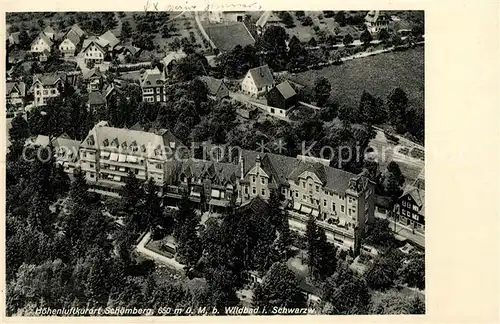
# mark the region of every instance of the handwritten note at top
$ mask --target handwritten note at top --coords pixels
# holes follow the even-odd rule
[[[258,2],[244,3],[224,4],[210,3],[213,1],[206,0],[204,5],[191,4],[187,1],[183,4],[176,5],[170,4],[164,5],[157,1],[151,1],[147,0],[144,6],[144,11],[209,11],[232,10],[250,10],[248,9],[257,10],[261,10],[262,6]]]

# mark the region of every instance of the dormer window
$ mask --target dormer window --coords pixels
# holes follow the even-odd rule
[[[143,144],[141,147],[141,152],[145,153],[146,151],[146,146]]]
[[[146,81],[146,82],[147,85],[151,85],[151,82],[150,81]]]
[[[123,142],[121,145],[122,149],[127,149],[128,146],[126,142]]]
[[[87,139],[87,144],[89,145],[93,145],[95,144],[94,140],[94,136],[92,135],[90,135]]]
[[[106,138],[103,142],[103,144],[105,147],[109,146],[109,140],[107,139]]]

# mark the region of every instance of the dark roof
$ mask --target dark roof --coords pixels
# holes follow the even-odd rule
[[[102,72],[98,69],[97,68],[93,68],[83,75],[83,79],[89,79],[93,77],[100,77],[102,76]]]
[[[106,52],[105,48],[107,45],[107,43],[95,37],[90,37],[92,38],[85,39],[82,46],[82,51],[84,51],[92,44],[94,44],[104,55]]]
[[[392,209],[393,205],[392,199],[391,197],[375,195],[375,205],[387,209]]]
[[[100,92],[98,91],[93,91],[88,94],[88,104],[93,105],[102,105],[106,103],[104,95]]]
[[[280,92],[284,99],[288,99],[296,95],[296,93],[295,91],[288,82],[289,81],[285,81],[276,86],[276,89]]]
[[[14,88],[18,89],[19,92],[21,97],[24,97],[26,93],[26,87],[24,82],[7,82],[6,85],[7,91],[7,95],[10,95],[10,93]]]
[[[125,48],[125,49],[129,51],[132,55],[136,55],[141,49],[137,47],[129,45],[127,45],[123,47]]]
[[[80,28],[78,24],[74,24],[71,28],[70,30],[76,33],[80,38],[84,36],[86,33]]]
[[[56,73],[52,73],[38,74],[34,76],[33,81],[33,85],[37,80],[39,81],[44,85],[51,85],[55,84],[58,80],[64,81],[66,77],[66,74],[62,72],[58,72]]]
[[[254,81],[257,88],[260,88],[264,86],[271,86],[274,84],[274,80],[271,72],[267,64],[259,67],[253,68],[248,71],[252,77]]]
[[[251,214],[258,215],[265,215],[267,210],[268,210],[268,203],[259,196],[257,196],[248,202],[244,204],[239,207],[239,210],[244,213],[250,212]]]
[[[403,197],[407,195],[410,195],[415,202],[420,208],[419,212],[421,215],[425,215],[425,190],[416,187],[410,186],[408,186],[404,191],[401,197]]]
[[[218,79],[208,76],[202,76],[200,79],[204,82],[210,95],[216,95],[218,92],[220,88],[223,83],[223,81],[222,79]]]
[[[78,34],[72,30],[71,30],[66,34],[65,38],[69,39],[76,47],[80,42],[80,36],[78,36]]]
[[[104,44],[108,45],[112,48],[113,48],[118,44],[120,43],[119,39],[110,31],[108,29],[108,31],[99,37],[99,38]]]

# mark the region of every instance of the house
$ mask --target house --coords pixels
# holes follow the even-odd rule
[[[38,57],[40,62],[46,62],[50,56],[50,54],[51,54],[49,50],[45,49],[44,49],[42,53],[40,53]]]
[[[86,32],[81,29],[78,24],[74,24],[71,28],[70,31],[73,31],[78,37],[83,38],[87,37],[87,36]]]
[[[79,46],[82,40],[81,36],[76,32],[72,29],[71,28],[65,36],[64,36],[63,40],[59,46],[59,49],[63,55],[63,56],[67,57],[71,57],[74,56],[77,51],[78,46]]]
[[[47,51],[50,54],[53,45],[54,45],[53,41],[44,33],[42,32],[38,34],[38,35],[32,42],[30,46],[30,51],[37,54],[41,55],[42,54],[46,55]]]
[[[370,10],[365,17],[365,24],[370,33],[377,33],[381,30],[383,29],[387,29],[389,25],[390,19],[387,15],[381,13],[380,11],[376,10]]]
[[[6,85],[6,89],[7,103],[10,104],[17,106],[18,105],[23,105],[24,103],[25,98],[26,94],[26,87],[24,82],[7,82]]]
[[[218,79],[208,76],[202,76],[200,79],[204,82],[207,88],[208,92],[208,97],[215,100],[221,100],[224,98],[228,98],[229,96],[229,90],[228,88],[222,79]]]
[[[103,76],[101,71],[97,68],[92,68],[94,69],[91,69],[83,75],[83,80],[84,82],[87,86],[87,90],[88,92],[99,91],[102,89],[103,85]]]
[[[122,92],[119,87],[115,86],[115,84],[109,84],[103,92],[107,103],[110,99],[122,93]]]
[[[78,167],[79,161],[79,149],[81,141],[70,139],[66,134],[62,134],[62,135],[58,137],[53,139],[51,144],[55,152],[54,151],[56,165],[59,165],[63,167],[64,172],[73,175],[75,167]],[[26,140],[25,145],[27,147],[45,147],[49,145],[49,137],[45,135],[39,135],[34,138],[30,138]]]
[[[50,98],[54,98],[60,96],[59,87],[64,87],[66,80],[66,73],[47,73],[45,74],[38,74],[33,77],[33,82],[32,86],[30,90],[34,95],[34,106],[44,106]]]
[[[264,11],[257,21],[255,25],[256,27],[257,34],[261,35],[265,31],[268,26],[277,25],[278,25],[282,22],[280,18],[275,14],[271,11]]]
[[[296,105],[298,101],[297,95],[295,91],[287,81],[284,81],[273,88],[266,94],[267,102],[268,106],[274,107],[276,108],[270,108],[270,114],[276,114],[281,116],[285,116],[288,110]]]
[[[53,40],[55,39],[55,35],[56,33],[54,29],[50,26],[47,26],[43,31],[43,32],[49,39]]]
[[[152,102],[150,103],[159,102],[166,102],[165,78],[164,74],[158,68],[146,70],[141,80],[142,97],[144,102]]]
[[[103,62],[112,58],[114,54],[115,49],[120,41],[116,37],[111,31],[108,31],[102,35],[98,37],[90,37],[84,40],[82,47],[82,53],[84,57],[85,63],[94,62],[95,64],[99,64]]]
[[[267,64],[262,66],[250,69],[245,76],[241,84],[241,89],[243,92],[255,97],[259,97],[265,94],[275,86],[274,78]]]
[[[183,58],[187,57],[187,55],[181,50],[174,52],[169,52],[161,61],[162,65],[163,63],[164,71],[165,75],[169,75],[173,70],[173,68],[177,62]]]
[[[98,38],[94,37],[90,37],[84,41],[82,48],[83,57],[86,64],[91,63],[98,64],[103,63],[108,54],[108,49],[100,42]]]
[[[238,22],[242,22],[244,21],[246,12],[244,11],[209,11],[208,15],[208,19],[210,23],[223,23]]]
[[[101,110],[105,108],[107,103],[105,95],[103,94],[99,91],[94,91],[88,93],[87,107],[89,111],[93,111],[95,112]]]
[[[423,189],[412,186],[408,186],[405,190],[402,195],[398,200],[394,207],[395,216],[398,221],[404,225],[410,227],[414,230],[421,232],[425,232],[425,190]]]
[[[124,46],[123,47],[120,54],[118,56],[119,60],[123,62],[125,62],[127,57],[139,57],[140,54],[142,50],[139,48],[134,46],[128,45]]]
[[[167,161],[173,160],[171,154],[175,154],[174,149],[183,145],[169,131],[162,129],[151,132],[138,131],[126,129],[110,127],[106,121],[101,121],[91,129],[85,139],[81,142],[79,151],[80,165],[90,186],[92,191],[105,195],[119,197],[120,190],[125,184],[125,180],[129,171],[133,172],[139,180],[146,180],[153,178],[162,195],[170,171],[167,167]]]

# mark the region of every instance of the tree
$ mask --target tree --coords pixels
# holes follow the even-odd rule
[[[395,315],[416,314],[425,314],[425,305],[423,299],[416,294],[408,296],[407,294],[394,290],[390,290],[386,292],[375,292],[372,297],[372,301],[370,307],[370,313],[373,314]]]
[[[196,264],[201,256],[201,242],[199,237],[197,228],[198,228],[200,221],[199,217],[193,208],[188,196],[185,194],[180,203],[176,218],[176,222],[174,234],[178,244],[177,251],[178,257],[185,263],[188,270],[193,268]]]
[[[19,140],[24,141],[28,138],[30,134],[29,127],[28,123],[21,114],[17,114],[12,120],[11,123],[11,127],[8,132],[9,132],[9,137],[10,141],[14,141]]]
[[[26,30],[22,30],[19,34],[19,46],[21,49],[25,49],[30,46],[31,40]]]
[[[396,33],[396,34],[393,35],[391,41],[392,45],[396,47],[401,46],[403,43],[403,41],[400,35]]]
[[[312,47],[317,47],[318,45],[314,37],[312,37],[308,43],[309,46]]]
[[[170,36],[171,29],[169,24],[164,24],[162,28],[162,38],[169,38]]]
[[[334,20],[342,27],[346,26],[347,21],[345,15],[344,11],[338,11],[335,15]]]
[[[125,21],[122,22],[121,36],[120,34],[122,40],[126,40],[130,38],[132,33],[132,30],[131,26],[129,22],[125,20]]]
[[[265,307],[269,308],[276,307],[297,307],[297,308],[306,306],[306,301],[304,296],[298,286],[298,282],[293,272],[289,269],[285,263],[278,262],[273,264],[264,277],[261,283],[256,287],[252,300],[252,306],[261,308]]]
[[[388,220],[385,219],[375,218],[370,225],[366,234],[365,240],[368,244],[372,244],[378,246],[388,247],[392,247],[396,244],[395,240],[394,235],[390,228],[390,224]]]
[[[307,249],[308,257],[307,263],[309,267],[309,271],[313,278],[321,280],[333,274],[333,272],[336,266],[336,251],[333,245],[327,242],[326,235],[323,229],[318,227],[314,216],[310,215],[307,223],[306,230]]]
[[[376,258],[373,263],[370,267],[365,274],[366,283],[371,289],[383,291],[393,287],[398,279],[398,273],[400,266],[402,258],[400,250],[391,250]]]
[[[390,39],[390,35],[387,29],[381,29],[378,35],[378,40],[379,40],[384,43],[385,43]]]
[[[316,79],[314,89],[314,95],[316,99],[317,103],[317,105],[321,107],[325,105],[328,100],[330,96],[331,86],[330,82],[325,78],[324,77],[320,77]]]
[[[288,39],[288,35],[285,30],[285,29],[279,26],[269,26],[264,33],[262,39],[261,46],[264,51],[270,51],[274,53],[284,53],[286,50],[286,40]]]
[[[310,16],[306,16],[301,20],[301,24],[304,26],[311,26],[313,25],[313,21],[311,17]]]
[[[327,314],[346,315],[365,314],[367,313],[370,300],[370,296],[366,282],[352,271],[347,264],[344,263],[339,265],[336,272],[327,279],[323,287],[323,313]]]
[[[144,208],[143,212],[144,218],[142,222],[146,229],[146,230],[150,230],[157,225],[162,223],[163,211],[161,205],[161,198],[159,195],[159,190],[153,178],[151,178],[144,184],[145,197],[144,204]]]
[[[402,192],[401,188],[405,182],[405,178],[400,169],[398,164],[392,160],[388,165],[387,168],[386,180],[384,184],[387,193],[395,200],[400,196]]]
[[[400,126],[401,127],[406,116],[408,108],[408,98],[406,92],[400,88],[395,88],[387,98],[387,109],[389,114],[391,118],[391,123],[396,126]]]
[[[425,289],[425,258],[423,254],[412,252],[409,257],[407,261],[403,265],[401,269],[399,274],[401,278],[403,283],[404,283],[411,287],[416,287],[419,289]]]
[[[367,28],[365,28],[365,30],[361,33],[360,37],[360,41],[366,46],[370,44],[373,39],[373,38],[371,34]]]
[[[287,11],[280,11],[278,15],[279,17],[285,25],[286,28],[290,28],[294,27],[294,22],[293,18],[289,12]]]
[[[347,47],[352,44],[354,40],[352,36],[350,34],[346,34],[343,39],[343,44]]]
[[[305,12],[303,11],[296,11],[295,13],[296,17],[300,20],[301,18],[305,16]]]
[[[357,114],[357,118],[358,122],[367,124],[372,125],[385,122],[386,114],[385,108],[381,99],[373,97],[372,95],[365,90],[362,94]]]

